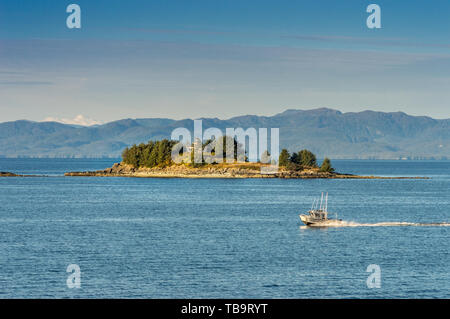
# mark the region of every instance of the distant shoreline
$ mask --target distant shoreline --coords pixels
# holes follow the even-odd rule
[[[210,124],[222,130],[226,128],[275,127],[280,129],[281,135],[280,146],[295,152],[301,147],[308,148],[317,155],[318,159],[326,156],[331,159],[366,160],[378,159],[389,160],[450,160],[450,152],[448,119],[409,115],[401,112],[383,112],[367,110],[355,112],[342,112],[336,109],[322,108],[313,109],[289,109],[272,115],[238,114],[230,118],[198,117],[205,121],[205,130]],[[174,119],[166,118],[141,118],[137,119],[127,118],[92,127],[88,126],[75,127],[71,125],[54,122],[37,122],[22,120],[0,123],[0,146],[0,157],[77,158],[113,158],[121,157],[120,149],[125,146],[146,141],[170,137],[173,130],[180,127],[193,127],[193,119],[187,118]]]

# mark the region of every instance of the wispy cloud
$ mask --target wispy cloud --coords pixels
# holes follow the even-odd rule
[[[9,75],[20,76],[28,74],[28,73],[20,71],[12,71],[0,70],[0,75]]]
[[[171,34],[188,34],[193,35],[191,34],[204,35],[226,35],[235,33],[236,32],[226,31],[211,31],[207,30],[187,29],[167,29],[145,28],[125,28],[125,30],[138,32],[149,33]]]
[[[283,35],[282,38],[310,41],[338,42],[343,42],[368,45],[385,46],[411,47],[430,48],[450,48],[450,44],[444,43],[432,43],[411,41],[407,39],[403,38],[373,38],[365,37],[343,36],[316,35]]]
[[[47,81],[0,81],[0,85],[13,86],[32,86],[49,85],[53,85],[53,82]]]
[[[44,119],[44,122],[57,122],[65,124],[77,125],[86,126],[98,125],[103,123],[103,122],[88,118],[80,114],[75,117],[75,118],[71,119],[48,117]]]

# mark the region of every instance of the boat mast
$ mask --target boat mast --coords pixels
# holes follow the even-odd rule
[[[323,205],[322,207],[323,203],[323,191],[321,194],[320,206],[319,210],[323,211],[321,210],[323,210]]]
[[[328,199],[328,191],[326,194],[325,207],[325,211],[328,211],[328,201],[327,203]]]

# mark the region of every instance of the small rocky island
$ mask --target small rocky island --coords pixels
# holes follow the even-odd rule
[[[320,168],[309,168],[299,171],[293,171],[280,167],[276,173],[261,173],[261,168],[263,164],[256,163],[228,164],[211,164],[200,167],[193,167],[186,165],[173,165],[165,167],[158,167],[150,168],[142,167],[136,168],[129,164],[121,162],[115,164],[111,167],[103,170],[80,172],[71,172],[65,173],[65,176],[104,176],[127,177],[169,178],[270,178],[303,179],[323,178],[326,179],[391,179],[420,178],[418,177],[392,177],[370,176],[363,176],[333,172],[326,172],[320,171]]]
[[[45,175],[28,175],[18,174],[10,172],[6,172],[2,171],[4,172],[0,172],[0,177],[41,177]]]
[[[172,149],[177,142],[168,140],[156,141],[151,141],[147,144],[134,145],[124,150],[122,154],[122,162],[116,163],[111,167],[103,170],[79,172],[67,172],[64,176],[104,176],[127,177],[170,178],[277,178],[310,179],[314,178],[335,179],[387,179],[418,178],[420,177],[396,177],[362,176],[335,172],[329,159],[325,158],[319,167],[317,163],[316,156],[311,152],[305,149],[291,154],[283,148],[277,161],[279,167],[275,170],[271,170],[271,165],[266,163],[273,163],[269,153],[264,154],[264,163],[256,162],[249,162],[245,156],[239,158],[239,154],[245,154],[245,152],[239,152],[240,144],[230,137],[223,137],[217,144],[210,140],[205,142],[202,146],[202,151],[207,144],[214,145],[209,148],[208,155],[201,154],[202,159],[200,163],[194,163],[194,157],[193,152],[179,153],[181,160],[174,162],[172,158]],[[226,143],[234,143],[235,163],[214,163],[215,150],[226,150]]]
[[[0,172],[0,177],[18,177],[22,175],[20,175],[9,172]]]

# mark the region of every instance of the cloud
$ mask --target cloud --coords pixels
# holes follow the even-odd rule
[[[89,126],[102,124],[102,122],[90,118],[84,117],[84,116],[80,114],[75,117],[76,118],[71,119],[67,119],[63,118],[61,119],[53,117],[48,117],[44,119],[44,122],[57,122],[65,124],[78,125],[85,126]]]
[[[348,42],[358,44],[362,44],[382,46],[414,47],[425,48],[450,48],[450,44],[446,43],[431,43],[411,41],[407,39],[403,38],[373,38],[365,37],[343,36],[312,35],[287,35],[281,37],[283,38],[313,41],[336,42]]]
[[[0,85],[22,86],[48,85],[53,85],[53,82],[45,81],[0,81]]]
[[[227,35],[232,34],[235,32],[225,31],[215,31],[201,30],[179,29],[164,29],[142,28],[126,28],[125,30],[137,32],[151,33],[172,34],[187,34],[208,35]]]

